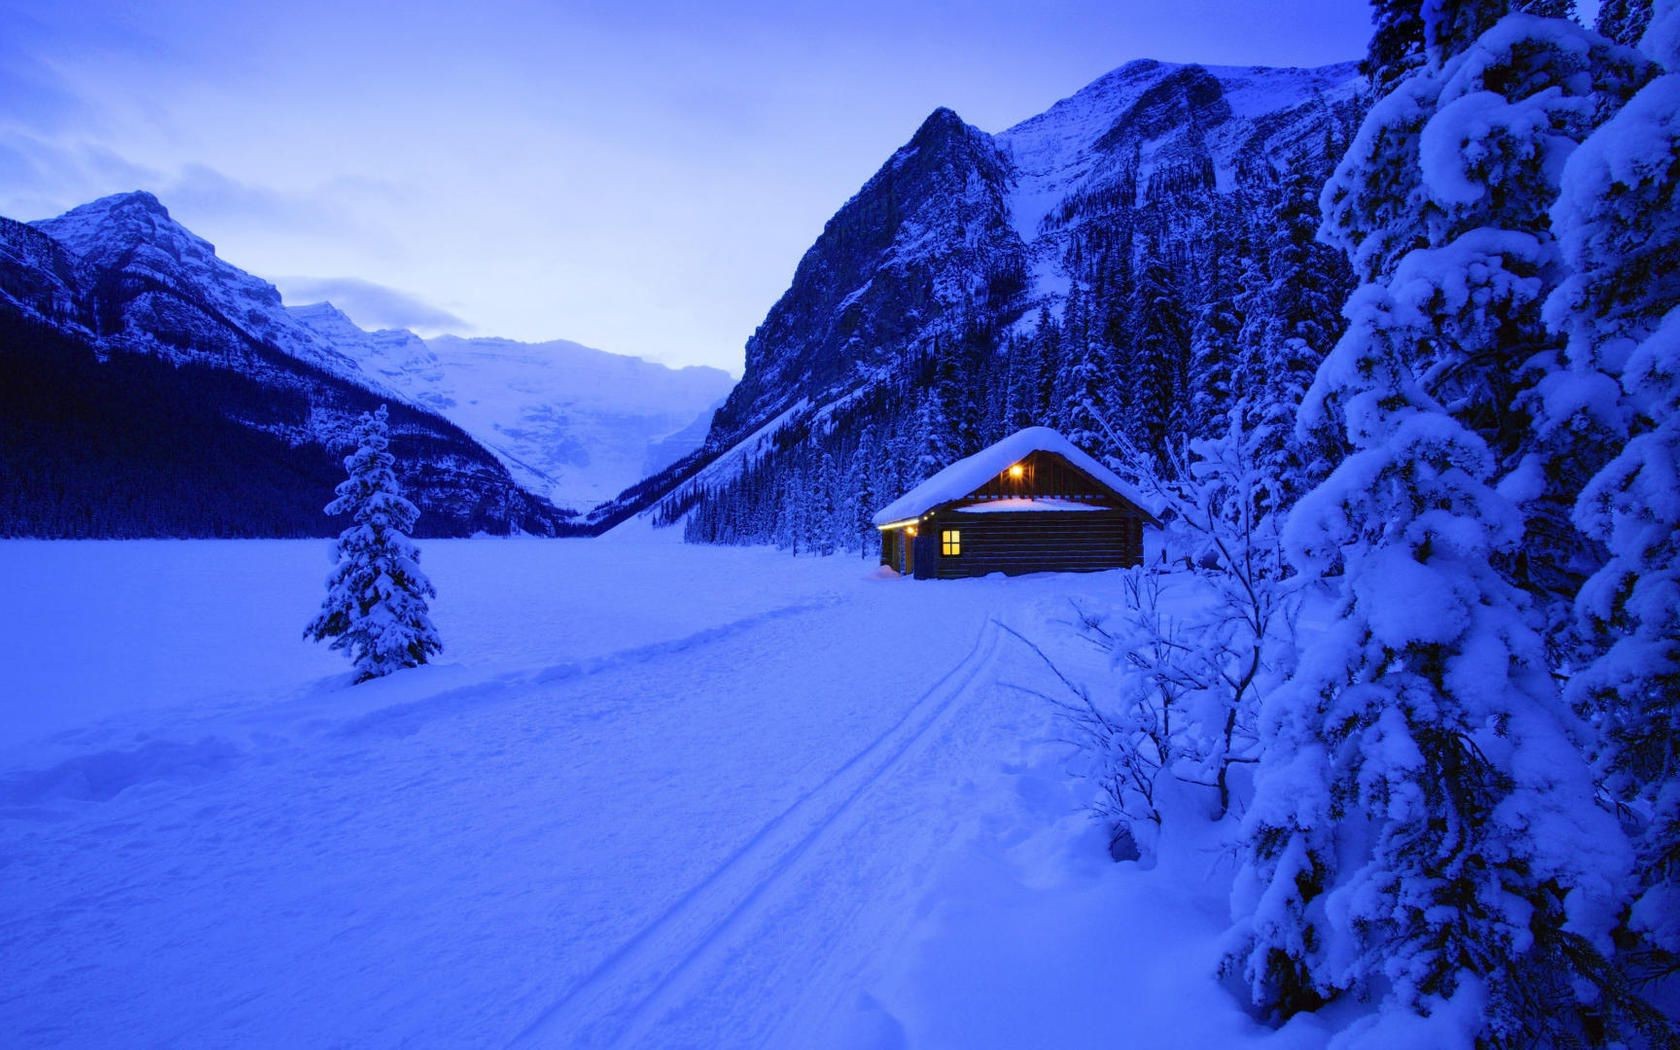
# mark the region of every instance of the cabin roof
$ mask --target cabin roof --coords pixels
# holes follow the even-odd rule
[[[1058,454],[1100,484],[1149,513],[1154,514],[1149,503],[1115,474],[1077,447],[1060,433],[1048,427],[1031,427],[1019,431],[975,454],[949,465],[887,506],[874,516],[873,523],[880,526],[917,517],[934,507],[966,497],[1035,451]]]

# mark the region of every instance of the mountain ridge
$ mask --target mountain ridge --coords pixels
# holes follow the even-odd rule
[[[422,510],[422,533],[460,535],[479,531],[561,533],[586,530],[562,503],[588,504],[638,479],[650,447],[683,428],[731,382],[726,373],[690,373],[677,381],[705,388],[685,393],[663,412],[628,417],[640,430],[583,433],[584,442],[617,438],[613,468],[587,492],[568,489],[493,435],[494,405],[478,434],[449,417],[453,405],[426,384],[449,371],[425,343],[409,332],[366,333],[330,304],[293,309],[272,284],[220,258],[213,245],[176,221],[155,195],[142,190],[103,197],[35,224],[0,218],[0,314],[10,321],[4,364],[16,387],[33,390],[33,404],[18,403],[5,441],[10,499],[0,530],[13,535],[290,535],[331,532],[337,526],[322,514],[354,415],[389,403],[402,478]],[[658,387],[662,366],[576,346],[577,351],[634,371],[640,387]],[[115,483],[127,512],[100,506]],[[107,449],[103,464],[75,451],[77,447]],[[525,443],[540,448],[556,434],[537,430]],[[219,493],[199,489],[193,479],[218,478]],[[139,430],[159,435],[159,441],[120,441]],[[165,436],[190,430],[200,437],[171,444]],[[151,495],[121,478],[149,478]],[[586,463],[593,449],[574,443],[574,455]],[[160,506],[163,491],[183,506]]]
[[[1141,448],[1189,436],[1209,410],[1197,398],[1234,382],[1267,383],[1257,353],[1279,354],[1285,329],[1299,328],[1314,345],[1339,322],[1334,307],[1301,292],[1309,268],[1332,293],[1345,278],[1339,260],[1312,247],[1305,208],[1365,104],[1365,85],[1354,61],[1309,68],[1225,67],[1140,60],[1116,68],[1038,114],[994,134],[972,127],[948,107],[937,107],[830,219],[747,344],[746,369],[695,459],[640,494],[657,523],[685,521],[689,539],[802,546],[813,515],[829,521],[842,545],[868,544],[869,532],[832,508],[910,487],[936,469],[1024,425],[1055,425],[1098,451],[1102,428],[1122,421]],[[795,506],[812,487],[820,492],[821,512]],[[1310,353],[1291,358],[1290,382]],[[1097,410],[1104,396],[1126,401]]]
[[[870,294],[869,284],[877,270],[922,262],[939,271],[947,261],[930,254],[910,259],[919,245],[913,237],[900,254],[889,251],[856,262],[857,280],[822,305],[799,302],[803,287],[832,272],[830,260],[861,238],[854,228],[874,217],[858,215],[877,207],[882,196],[895,203],[914,192],[899,173],[927,149],[967,179],[978,178],[1007,215],[1007,223],[985,225],[986,232],[1006,226],[1013,237],[1001,236],[988,246],[994,267],[986,276],[1007,286],[1018,264],[1029,281],[1022,313],[1044,300],[1065,297],[1065,275],[1054,272],[1059,237],[1041,228],[1055,209],[1077,193],[1099,191],[1123,170],[1111,157],[1131,145],[1141,152],[1138,176],[1144,180],[1179,159],[1184,137],[1161,125],[1157,115],[1185,97],[1196,97],[1175,80],[1217,84],[1225,109],[1211,128],[1218,142],[1209,143],[1228,179],[1237,151],[1255,137],[1276,138],[1280,132],[1255,121],[1251,135],[1238,139],[1229,134],[1231,120],[1283,115],[1313,104],[1315,92],[1332,91],[1349,98],[1363,86],[1354,61],[1318,67],[1229,67],[1166,63],[1144,59],[1120,66],[1042,112],[993,135],[967,124],[950,107],[936,107],[914,133],[834,215],[799,264],[789,287],[748,342],[746,372],[708,444],[710,448],[744,436],[801,395],[789,387],[837,376],[847,355],[837,352],[824,369],[807,368],[789,384],[786,356],[777,354],[773,341],[791,336],[781,314],[800,309],[808,332],[852,329],[844,314]],[[923,232],[961,245],[975,236],[964,215],[940,215]],[[894,248],[906,217],[885,214],[877,232],[892,228]],[[1269,81],[1273,97],[1292,101],[1267,107],[1256,81]],[[962,289],[949,288],[940,303],[948,307],[963,300]],[[756,386],[780,387],[779,396],[764,397]],[[931,307],[936,297],[928,294],[918,306]],[[1234,93],[1248,117],[1230,103]],[[1204,105],[1199,117],[1219,112]],[[810,316],[826,305],[826,317]],[[792,357],[802,365],[809,352]]]

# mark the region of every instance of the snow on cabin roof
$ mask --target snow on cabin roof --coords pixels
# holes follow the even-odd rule
[[[979,452],[949,465],[877,513],[871,521],[880,526],[917,517],[933,507],[966,497],[1033,452],[1045,452],[1060,455],[1095,480],[1146,511],[1150,511],[1150,505],[1120,478],[1053,429],[1045,427],[1031,427],[1019,431]]]
[[[994,499],[953,508],[956,513],[975,514],[1025,512],[1063,511],[1081,512],[1105,510],[1102,505],[1055,498],[1035,498],[1018,497],[1014,498]]]

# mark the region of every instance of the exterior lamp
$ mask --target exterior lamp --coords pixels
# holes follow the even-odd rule
[[[1020,480],[1024,475],[1024,466],[1018,463],[1008,467],[1008,475],[1011,479]]]

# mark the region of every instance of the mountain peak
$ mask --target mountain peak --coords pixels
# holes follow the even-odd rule
[[[947,107],[942,106],[935,109],[923,122],[912,137],[911,143],[918,143],[938,138],[945,138],[952,134],[965,131],[968,126],[955,111]]]
[[[172,225],[177,225],[167,209],[153,193],[145,190],[135,190],[106,196],[72,208],[54,219],[43,221],[47,223],[63,223],[67,221],[100,222],[119,217],[146,217],[155,222],[166,222]]]
[[[108,264],[113,252],[126,252],[141,244],[173,245],[172,255],[185,250],[214,257],[214,246],[197,237],[176,221],[155,195],[143,189],[106,196],[75,207],[52,219],[41,220],[31,224],[59,241],[74,252],[102,264]]]
[[[192,287],[225,316],[240,318],[242,327],[255,338],[268,340],[318,364],[333,356],[309,347],[292,348],[287,338],[289,326],[280,314],[281,296],[273,285],[221,260],[214,246],[175,220],[155,195],[145,190],[106,196],[31,225],[58,241],[64,248],[93,266],[158,279],[173,287]]]
[[[109,208],[129,206],[160,214],[167,217],[169,213],[157,197],[149,191],[141,189],[109,195],[82,206],[82,208],[95,208],[103,205]]]

